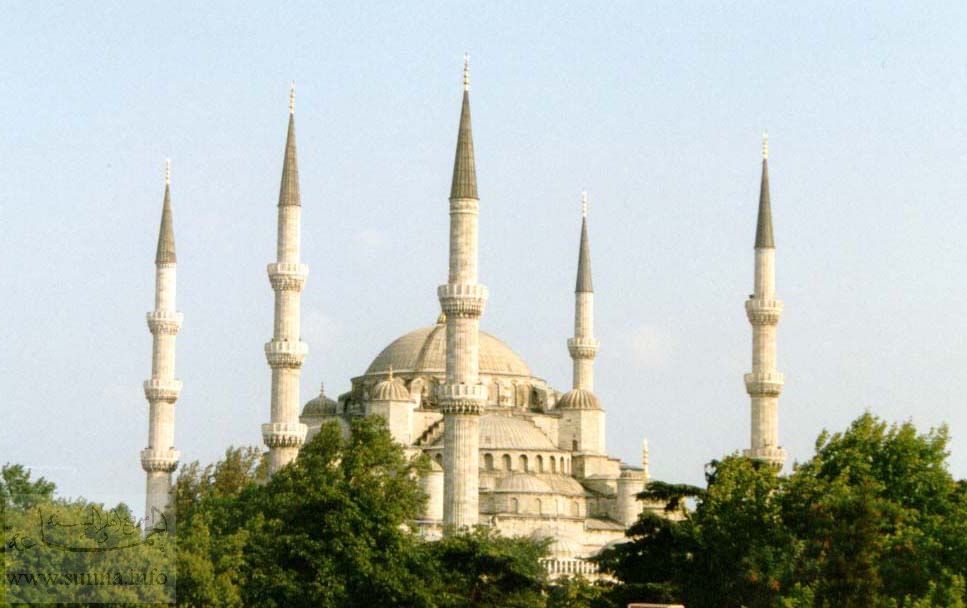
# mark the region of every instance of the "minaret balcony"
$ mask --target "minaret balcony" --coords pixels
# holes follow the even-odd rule
[[[267,271],[272,288],[276,291],[301,291],[305,283],[308,273],[308,265],[301,263],[286,263],[278,262],[267,265]]]
[[[569,338],[567,341],[568,350],[572,358],[579,359],[594,359],[599,348],[599,340],[592,338]]]
[[[446,284],[438,287],[438,296],[443,313],[452,318],[478,318],[483,314],[488,294],[486,286],[479,284]]]
[[[759,396],[774,397],[780,394],[784,385],[784,374],[776,372],[753,372],[744,375],[744,380],[746,387],[747,393],[751,396],[755,397]]]
[[[777,447],[758,447],[760,448],[742,450],[744,457],[767,462],[780,469],[786,460],[787,455],[784,449]]]
[[[303,444],[307,433],[307,425],[297,422],[273,422],[263,424],[261,428],[263,440],[264,444],[270,448],[289,447],[298,447]]]
[[[147,472],[164,472],[168,473],[172,472],[176,469],[180,459],[181,453],[173,448],[166,450],[159,450],[148,448],[141,451],[140,457],[143,470]]]
[[[443,414],[479,414],[488,397],[488,388],[481,384],[444,384],[437,387],[437,397]]]
[[[754,325],[777,325],[783,311],[783,301],[775,299],[763,299],[749,298],[745,303],[745,307],[749,321]]]
[[[177,400],[182,389],[183,384],[180,380],[172,379],[149,379],[144,382],[143,387],[145,395],[147,400],[152,402],[157,401],[162,401],[173,402]]]
[[[265,344],[265,353],[269,366],[273,368],[300,368],[308,351],[308,345],[301,341],[279,340],[280,341],[273,340]]]
[[[174,311],[160,310],[148,312],[146,316],[149,329],[152,334],[161,334],[174,335],[178,333],[181,327],[183,320],[183,313]]]

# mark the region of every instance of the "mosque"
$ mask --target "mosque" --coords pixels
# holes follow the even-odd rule
[[[294,90],[290,94],[290,110],[278,206],[277,259],[268,265],[268,277],[275,296],[274,333],[264,350],[272,377],[269,419],[261,428],[271,474],[295,459],[302,444],[328,422],[335,421],[348,431],[351,418],[367,415],[383,416],[393,437],[412,456],[427,454],[432,469],[419,481],[429,500],[415,527],[428,540],[476,525],[490,526],[505,535],[552,539],[547,565],[552,574],[593,573],[593,566],[583,559],[618,541],[647,505],[635,498],[649,480],[647,444],[643,442],[642,462],[629,465],[606,454],[604,405],[594,393],[594,360],[600,344],[594,337],[594,299],[586,198],[583,205],[577,260],[573,336],[566,343],[574,368],[570,390],[557,390],[537,375],[505,342],[478,329],[489,292],[478,280],[478,198],[470,111],[469,66],[465,59],[462,102],[449,203],[450,224],[448,281],[436,289],[442,312],[434,325],[416,329],[391,341],[336,400],[321,393],[300,407],[300,371],[308,349],[300,335],[300,297],[309,269],[300,259],[301,202],[296,148]],[[174,447],[174,407],[182,386],[174,375],[175,340],[183,317],[175,308],[176,261],[170,192],[170,168],[167,172],[157,252],[155,310],[146,315],[153,338],[152,375],[143,386],[150,408],[148,446],[140,454],[147,477],[146,513],[150,516],[168,505],[171,476],[181,456]],[[783,304],[775,296],[775,259],[767,165],[768,148],[764,139],[760,198],[755,239],[754,291],[745,304],[753,335],[752,371],[743,378],[751,401],[751,444],[745,455],[781,466],[786,456],[778,444],[778,398],[785,379],[776,370],[776,330]]]

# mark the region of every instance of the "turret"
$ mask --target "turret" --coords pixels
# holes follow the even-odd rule
[[[171,474],[177,467],[180,454],[174,447],[174,407],[182,388],[182,383],[175,378],[175,341],[183,320],[183,314],[176,311],[176,256],[170,193],[170,160],[166,164],[164,198],[155,263],[156,288],[154,311],[147,313],[147,323],[153,338],[151,378],[144,382],[144,392],[149,404],[149,427],[148,446],[140,453],[142,468],[147,473],[145,518],[149,528],[155,524],[170,502]]]
[[[414,404],[408,391],[402,381],[394,376],[392,366],[388,371],[388,378],[375,385],[367,405],[367,414],[380,416],[385,419],[389,430],[394,439],[402,445],[407,446],[411,445],[411,434]]]
[[[605,454],[605,413],[593,391],[593,364],[600,344],[593,334],[593,310],[594,298],[591,269],[587,214],[587,194],[582,193],[582,218],[575,295],[574,336],[566,341],[573,364],[572,390],[564,394],[558,402],[557,407],[561,412],[561,421],[559,427],[559,447],[578,453],[593,455]]]
[[[450,213],[449,265],[448,282],[438,288],[438,296],[446,321],[447,358],[445,383],[439,387],[438,399],[444,419],[444,489],[443,520],[445,533],[474,526],[479,522],[479,416],[487,397],[487,389],[479,382],[479,320],[483,313],[487,296],[487,288],[478,283],[478,220],[479,208],[472,136],[469,94],[469,57],[465,56],[463,97],[449,205]]]
[[[308,273],[308,266],[300,262],[301,234],[301,209],[294,118],[295,101],[293,84],[290,94],[289,118],[278,207],[277,261],[267,266],[270,283],[275,294],[273,339],[265,344],[265,354],[271,370],[271,422],[262,425],[263,441],[269,449],[269,473],[273,474],[294,459],[305,439],[307,426],[299,421],[301,367],[308,350],[307,345],[301,341],[301,295]]]
[[[762,171],[755,241],[754,291],[744,305],[752,328],[753,341],[752,354],[752,372],[744,375],[745,386],[751,400],[751,448],[745,451],[745,456],[768,462],[779,468],[784,464],[786,454],[779,445],[778,430],[778,399],[784,384],[784,376],[776,370],[776,331],[783,309],[783,302],[775,297],[775,249],[772,220],[768,170],[768,139],[764,134],[762,148]]]

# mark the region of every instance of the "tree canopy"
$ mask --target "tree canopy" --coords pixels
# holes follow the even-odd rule
[[[782,478],[771,466],[734,455],[709,464],[706,473],[707,488],[669,492],[669,486],[651,486],[645,496],[664,495],[670,503],[690,496],[697,505],[679,522],[646,513],[629,531],[631,542],[606,551],[599,563],[624,583],[619,590],[640,600],[682,601],[690,607],[739,606],[760,607],[783,606],[887,607],[964,606],[967,567],[967,485],[954,480],[946,465],[948,432],[945,426],[920,435],[911,422],[891,425],[866,412],[841,433],[824,433],[816,440],[815,455]]]

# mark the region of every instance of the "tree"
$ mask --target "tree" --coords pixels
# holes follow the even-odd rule
[[[248,534],[244,544],[245,560],[242,566],[242,597],[246,605],[273,606],[432,606],[429,590],[420,577],[422,552],[418,550],[418,540],[406,525],[417,517],[425,499],[415,478],[426,464],[408,459],[387,430],[381,418],[354,419],[348,438],[334,422],[324,426],[311,442],[304,445],[296,461],[280,470],[264,487],[253,488],[242,495],[241,508]]]
[[[628,532],[632,541],[603,553],[600,564],[623,582],[615,591],[629,599],[683,602],[691,607],[718,606],[914,607],[963,605],[967,560],[967,483],[954,481],[946,466],[947,428],[941,427],[920,435],[910,422],[890,426],[867,412],[841,433],[822,433],[816,443],[816,454],[786,478],[778,477],[771,467],[734,455],[708,465],[706,490],[693,492],[665,484],[654,485],[642,496],[675,501],[690,493],[696,506],[682,521],[670,521],[646,512]]]
[[[543,594],[546,582],[546,572],[540,560],[546,554],[548,542],[529,539],[500,537],[483,528],[478,527],[475,531],[451,536],[427,545],[426,549],[436,570],[434,574],[438,587],[435,605],[448,608],[486,606],[497,608],[542,608],[546,601]]]

